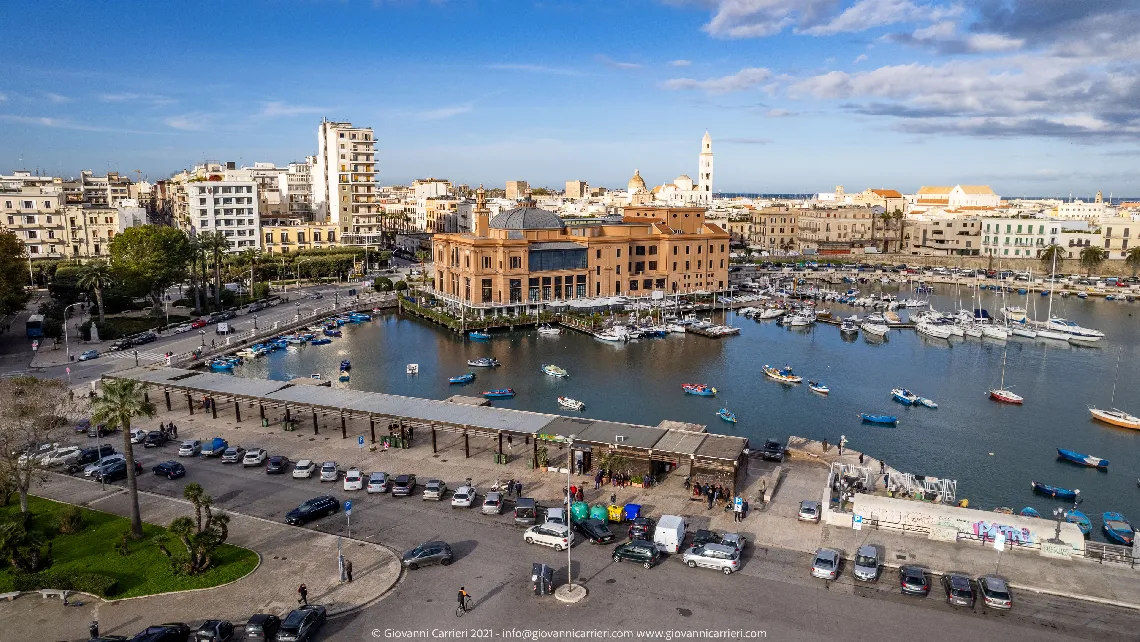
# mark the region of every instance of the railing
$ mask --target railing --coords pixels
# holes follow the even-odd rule
[[[1112,563],[1128,565],[1132,568],[1136,568],[1136,560],[1134,556],[1132,547],[1109,544],[1090,541],[1086,541],[1085,545],[1084,558],[1101,564],[1108,563]]]

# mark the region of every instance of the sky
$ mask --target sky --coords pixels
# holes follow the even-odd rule
[[[1135,0],[296,0],[175,3],[104,2],[0,2],[8,47],[0,80],[0,174],[23,169],[64,176],[111,170],[156,180],[205,160],[288,163],[315,152],[317,128],[322,116],[376,129],[379,182],[399,185],[427,175],[500,188],[508,179],[561,188],[568,179],[621,188],[637,168],[650,186],[670,182],[682,173],[696,177],[700,140],[706,129],[713,136],[716,192],[809,192],[887,187],[909,192],[921,186],[985,183],[1004,196],[1140,194],[1140,157],[1140,3]]]

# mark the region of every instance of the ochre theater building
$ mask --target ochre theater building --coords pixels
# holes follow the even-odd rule
[[[477,192],[474,233],[436,234],[433,240],[435,293],[448,300],[474,309],[512,314],[558,301],[616,296],[647,297],[658,291],[668,295],[720,291],[728,287],[729,234],[717,225],[705,221],[705,208],[628,206],[620,223],[605,223],[592,219],[576,224],[574,219],[564,219],[527,201],[490,219],[481,187]]]

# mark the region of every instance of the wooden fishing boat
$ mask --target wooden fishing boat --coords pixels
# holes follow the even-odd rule
[[[500,365],[500,362],[496,359],[488,357],[479,358],[467,361],[467,365],[473,367],[495,367]]]
[[[330,344],[332,341],[328,338],[319,338],[311,340],[310,344],[314,346]]]
[[[1126,546],[1132,546],[1133,544],[1135,530],[1130,523],[1120,512],[1110,512],[1102,513],[1103,525],[1103,531],[1106,537],[1112,542]]]
[[[1035,492],[1058,499],[1069,500],[1075,500],[1080,493],[1079,489],[1067,489],[1046,484],[1040,482],[1032,481],[1031,486]]]
[[[342,382],[346,382],[350,380],[350,374],[348,371],[342,370],[339,374],[338,380]]]
[[[483,341],[490,340],[491,336],[490,334],[483,332],[476,331],[468,332],[468,336],[471,340],[478,341]]]
[[[706,384],[682,384],[683,390],[688,394],[710,397],[715,396],[717,392],[717,389]]]
[[[727,422],[733,423],[737,423],[737,418],[735,414],[729,411],[725,408],[718,409],[717,416]]]
[[[543,364],[541,368],[544,373],[550,376],[561,378],[568,377],[568,372],[564,369],[556,365],[550,364]]]
[[[502,389],[496,389],[484,392],[483,396],[488,399],[503,398],[510,398],[515,396],[513,389],[507,388]]]
[[[808,386],[811,391],[824,395],[828,395],[830,391],[829,387],[821,382],[809,380],[808,382]]]
[[[877,415],[862,413],[859,415],[864,422],[887,425],[897,425],[898,421],[897,416],[883,415]]]
[[[1009,507],[998,507],[992,510],[995,513],[1007,515],[1013,515],[1014,513],[1013,509]]]
[[[340,370],[345,371],[350,371],[352,366],[350,360],[345,359],[341,362],[340,366]]]
[[[779,369],[766,365],[763,368],[764,374],[770,378],[784,384],[799,384],[804,380],[801,376],[795,375],[791,367],[787,365]]]
[[[471,383],[475,378],[475,374],[470,372],[462,375],[449,377],[449,384],[464,384]]]
[[[560,406],[573,410],[580,411],[584,410],[585,406],[584,402],[565,396],[560,396],[557,400]]]
[[[1066,522],[1077,525],[1083,535],[1088,536],[1091,532],[1092,525],[1089,517],[1082,512],[1074,508],[1066,511],[1064,518]]]
[[[1109,460],[1076,452],[1072,450],[1057,448],[1058,458],[1081,465],[1098,468],[1108,468]]]
[[[1037,510],[1031,507],[1024,507],[1019,513],[1020,516],[1025,517],[1039,518],[1041,517]]]

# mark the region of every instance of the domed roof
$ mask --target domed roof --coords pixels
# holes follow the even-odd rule
[[[491,228],[496,229],[518,230],[539,229],[563,229],[565,225],[561,218],[552,212],[531,206],[522,206],[510,210],[504,211],[492,218],[489,224]]]
[[[632,193],[639,191],[646,191],[646,184],[640,175],[639,170],[635,169],[635,173],[628,183],[627,187],[629,192]]]
[[[692,180],[688,175],[684,174],[682,174],[676,178],[674,182],[675,184],[681,181],[689,181],[691,182]]]

